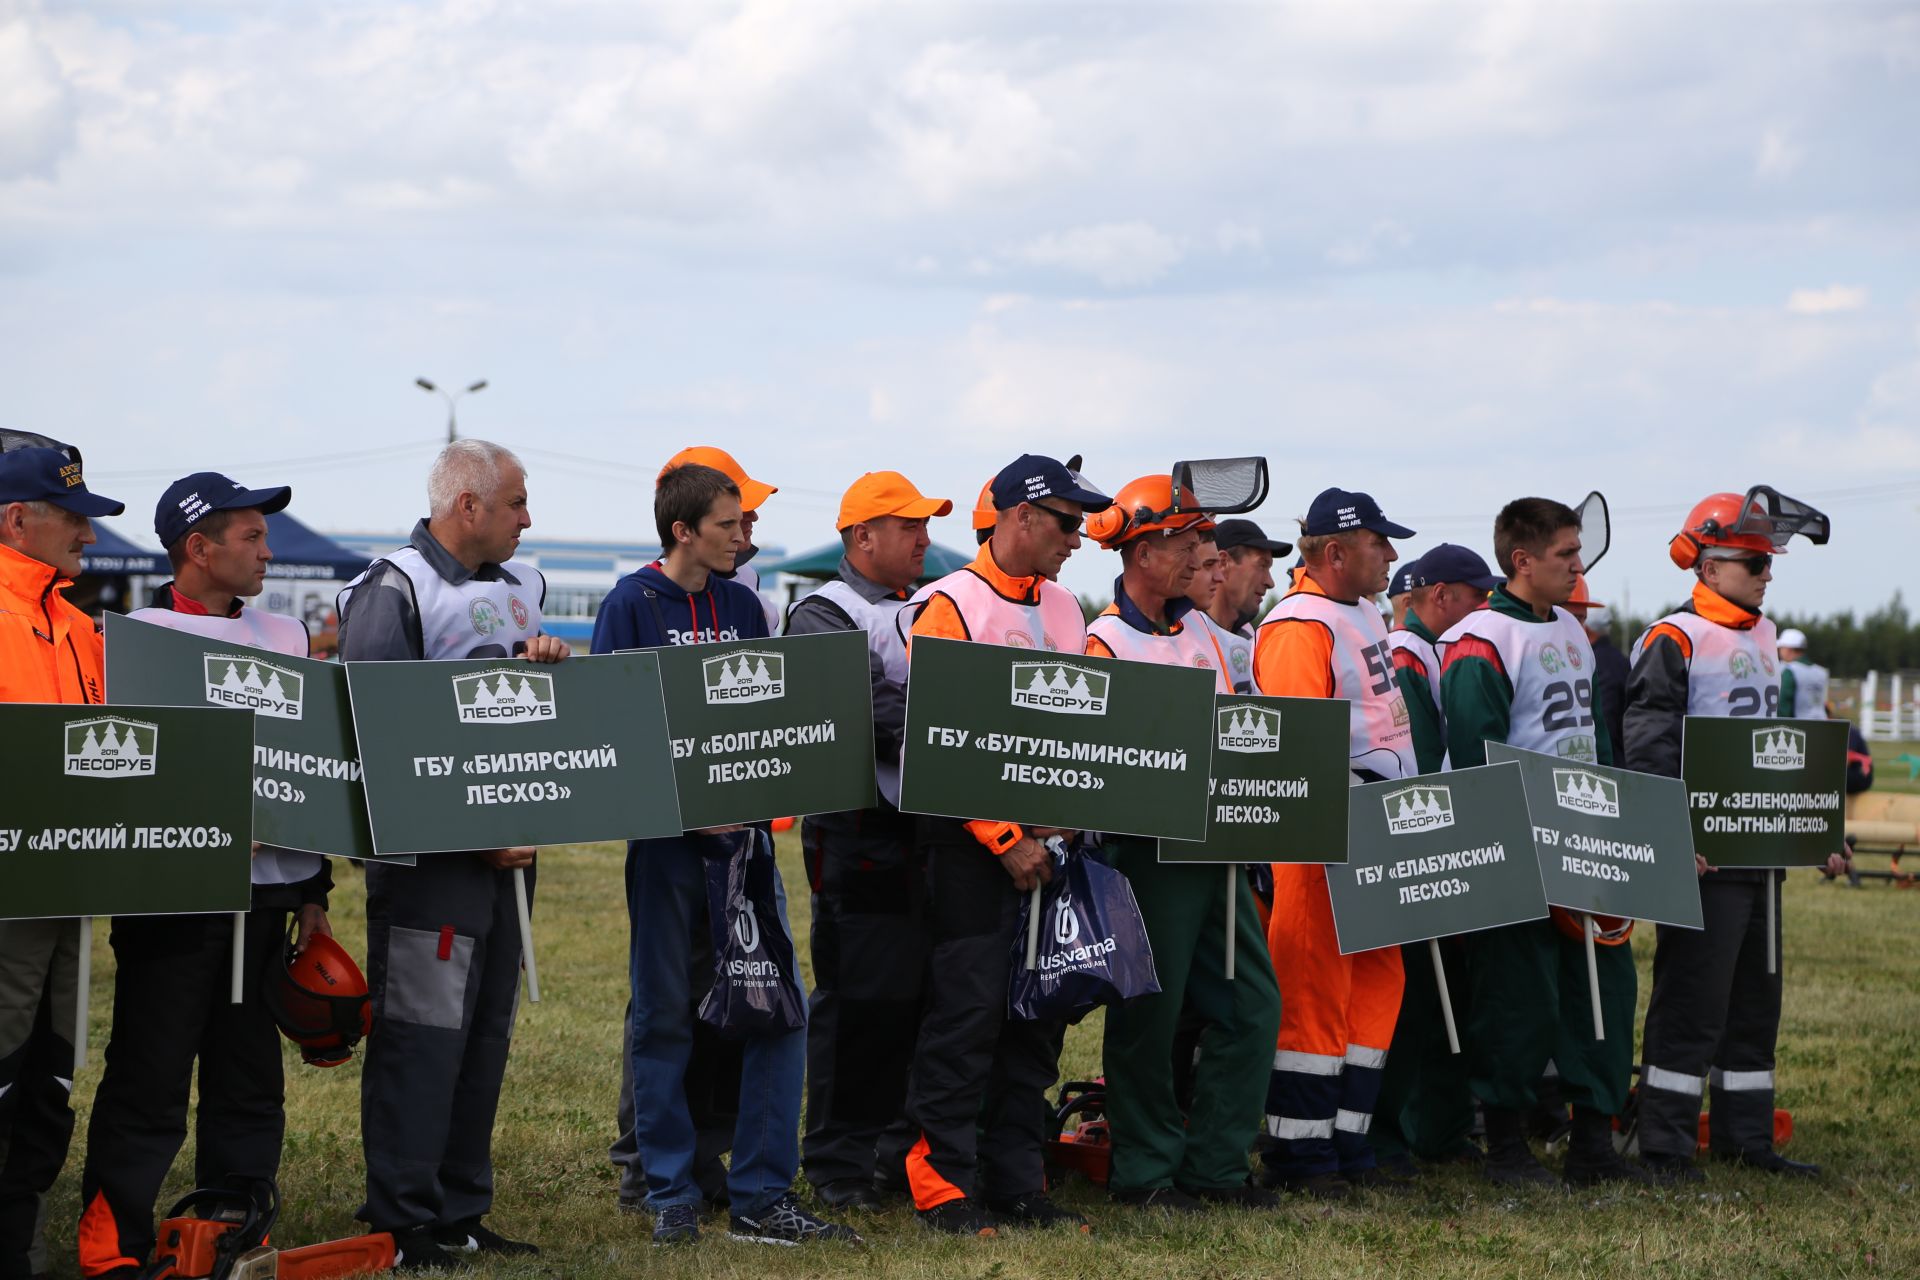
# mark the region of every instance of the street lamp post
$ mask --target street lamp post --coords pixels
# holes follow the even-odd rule
[[[450,392],[440,387],[425,377],[416,377],[415,384],[427,392],[440,394],[447,402],[449,413],[447,428],[447,439],[450,444],[457,438],[457,425],[455,415],[455,403],[460,396],[481,391],[489,385],[483,378],[474,382],[462,390]]]

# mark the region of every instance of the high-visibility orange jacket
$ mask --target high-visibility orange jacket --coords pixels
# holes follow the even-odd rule
[[[51,566],[0,544],[0,703],[98,703],[104,701],[103,644],[92,620],[60,593],[72,583]]]

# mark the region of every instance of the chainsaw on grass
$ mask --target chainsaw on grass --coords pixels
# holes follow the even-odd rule
[[[277,1185],[269,1178],[236,1179],[238,1186],[198,1188],[176,1202],[160,1225],[154,1261],[141,1271],[140,1280],[329,1280],[392,1269],[396,1246],[390,1233],[376,1233],[289,1249],[276,1248],[269,1239],[280,1209]]]

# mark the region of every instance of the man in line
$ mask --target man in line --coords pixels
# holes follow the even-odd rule
[[[11,436],[0,454],[0,703],[102,703],[104,650],[93,622],[63,595],[79,572],[84,549],[96,540],[89,518],[122,513],[125,506],[86,489],[79,451],[40,437]],[[0,920],[0,1280],[26,1280],[49,1272],[43,1237],[44,1198],[64,1163],[74,1122],[69,1096],[73,1074],[79,931],[72,919]]]
[[[1618,756],[1622,752],[1624,740],[1624,715],[1629,668],[1627,657],[1611,640],[1612,615],[1608,607],[1589,598],[1584,573],[1566,607],[1582,625],[1592,647],[1594,659],[1594,690],[1608,734]]]
[[[1563,1174],[1569,1185],[1650,1181],[1647,1171],[1617,1155],[1612,1142],[1612,1119],[1623,1110],[1629,1085],[1636,977],[1626,928],[1604,934],[1595,954],[1603,1017],[1613,1034],[1596,1042],[1585,974],[1584,919],[1555,907],[1554,918],[1483,931],[1469,937],[1470,1014],[1463,1038],[1474,1092],[1483,1105],[1487,1140],[1486,1178],[1499,1185],[1556,1185],[1527,1143],[1526,1118],[1549,1060],[1557,1067],[1562,1096],[1572,1105],[1572,1129]],[[1614,764],[1611,742],[1594,704],[1592,654],[1582,627],[1564,608],[1582,571],[1580,516],[1564,504],[1545,498],[1522,498],[1503,507],[1494,524],[1494,550],[1507,582],[1494,590],[1487,608],[1473,612],[1442,635],[1441,701],[1452,769],[1484,765],[1486,741],[1500,742],[1573,761]]]
[[[523,869],[530,900],[536,879],[533,848],[423,854],[415,867],[366,863],[369,979],[374,1015],[360,1088],[368,1196],[356,1215],[397,1240],[397,1269],[458,1266],[462,1252],[511,1256],[537,1254],[536,1246],[500,1236],[482,1223],[494,1200],[490,1139],[510,1048],[522,958],[512,872]],[[540,632],[546,583],[537,569],[513,556],[530,521],[525,471],[512,452],[489,442],[467,438],[450,444],[436,457],[427,482],[430,515],[416,524],[407,545],[376,561],[339,594],[340,656],[345,662],[521,657],[539,663],[558,663],[570,654],[564,642]]]
[[[739,462],[727,451],[711,446],[694,446],[682,450],[667,461],[660,474],[661,478],[674,467],[691,463],[709,467],[724,473],[740,490],[742,509],[740,533],[742,545],[736,555],[733,568],[721,575],[746,587],[757,595],[766,614],[768,635],[777,633],[780,621],[780,609],[762,588],[758,570],[749,563],[760,549],[752,538],[758,518],[758,510],[767,499],[779,491],[777,487],[749,477]]]
[[[656,1245],[696,1242],[701,1193],[693,1178],[697,1139],[684,1085],[697,1020],[693,994],[703,962],[694,931],[706,929],[706,857],[726,858],[749,831],[731,827],[628,843],[626,883],[630,924],[630,1046],[636,1151],[646,1175]],[[743,541],[741,489],[731,478],[711,467],[687,462],[662,472],[654,493],[655,521],[663,546],[663,558],[620,579],[598,611],[592,645],[595,653],[768,636],[767,618],[756,593],[727,577]],[[799,1159],[798,1128],[805,1055],[804,1030],[747,1040],[742,1049],[738,1112],[727,1179],[732,1239],[790,1246],[816,1237],[859,1242],[854,1232],[811,1215],[791,1194]]]
[[[1087,1226],[1080,1216],[1055,1206],[1044,1192],[1045,1090],[1055,1082],[1064,1025],[1007,1018],[1010,951],[1026,892],[1052,875],[1045,840],[1058,832],[999,821],[921,818],[917,839],[928,869],[931,981],[908,1086],[907,1115],[919,1135],[906,1163],[919,1218],[931,1229],[965,1235],[996,1235],[998,1224]],[[971,564],[931,584],[908,640],[936,637],[1077,654],[1085,651],[1086,628],[1076,597],[1053,581],[1081,538],[1081,518],[1112,505],[1056,459],[1025,454],[996,474],[990,486],[997,518],[990,538]]]
[[[926,960],[924,870],[915,847],[913,818],[899,813],[900,753],[905,720],[906,643],[896,623],[908,593],[923,571],[930,519],[951,513],[951,500],[925,497],[897,471],[862,475],[844,494],[836,523],[845,551],[835,577],[793,606],[787,621],[787,635],[864,631],[869,651],[878,805],[865,811],[810,815],[801,824],[802,846],[814,891],[811,939],[814,985],[809,1004],[807,1040],[808,1094],[802,1163],[817,1196],[831,1205],[877,1211],[887,1194],[905,1190],[905,1156],[912,1139],[904,1122],[905,1086],[918,1029]]]
[[[1789,628],[1779,633],[1778,657],[1782,665],[1780,677],[1780,704],[1783,715],[1795,718],[1826,719],[1828,715],[1826,708],[1830,678],[1827,669],[1806,660],[1807,640],[1805,634],[1797,628]]]
[[[1242,518],[1221,521],[1213,531],[1214,544],[1221,556],[1221,582],[1199,616],[1223,654],[1234,693],[1252,692],[1253,623],[1267,594],[1274,588],[1272,569],[1275,556],[1292,553],[1292,544],[1266,537],[1257,523]]]
[[[1195,529],[1198,540],[1196,551],[1197,557],[1191,582],[1185,593],[1185,597],[1200,617],[1205,617],[1217,597],[1225,576],[1225,560],[1214,539],[1214,526],[1210,521]]]
[[[1433,1161],[1459,1158],[1472,1150],[1468,1135],[1475,1119],[1464,1054],[1451,1053],[1429,948],[1422,942],[1401,947],[1406,986],[1383,1077],[1379,1105],[1369,1138],[1384,1166],[1405,1175],[1414,1171],[1410,1155]],[[1400,571],[1408,597],[1402,623],[1389,632],[1395,680],[1409,711],[1418,774],[1436,773],[1443,769],[1448,747],[1439,705],[1441,663],[1436,639],[1482,605],[1499,580],[1477,554],[1464,547],[1443,542]],[[1466,987],[1465,943],[1451,938],[1441,945],[1457,1004]]]
[[[1114,1139],[1109,1194],[1124,1206],[1199,1213],[1210,1202],[1248,1208],[1274,1208],[1278,1198],[1248,1182],[1247,1147],[1260,1122],[1264,1084],[1280,1019],[1280,998],[1250,885],[1238,868],[1229,868],[1238,900],[1234,924],[1239,960],[1233,980],[1225,974],[1227,915],[1219,865],[1162,864],[1155,839],[1110,835],[1106,845],[1109,863],[1131,881],[1153,951],[1161,992],[1107,1009],[1105,1033],[1106,1105]],[[1191,598],[1191,583],[1207,560],[1203,513],[1178,511],[1171,480],[1165,473],[1143,477],[1121,488],[1112,506],[1091,518],[1088,531],[1122,559],[1113,603],[1088,626],[1087,654],[1208,670],[1218,693],[1231,693],[1223,659]],[[1173,1057],[1184,1010],[1201,1022],[1189,1105],[1184,1115],[1176,1091]]]
[[[289,913],[296,915],[300,949],[314,933],[331,936],[325,909],[332,880],[326,859],[314,853],[256,845],[251,865],[252,907],[244,916],[243,1000],[229,999],[234,921],[228,914],[116,917],[110,938],[116,959],[112,1030],[90,1119],[78,1239],[82,1272],[89,1277],[133,1277],[154,1248],[154,1203],[184,1139],[195,1061],[200,1063],[195,1185],[209,1186],[229,1177],[275,1178],[285,1125],[283,1068],[278,1029],[261,993],[261,974],[285,945]],[[151,607],[134,611],[134,619],[205,637],[306,658],[307,628],[299,620],[245,607],[243,600],[260,594],[271,558],[266,515],[284,509],[292,496],[288,487],[251,490],[218,473],[202,472],[175,481],[159,499],[153,527],[175,573]]]
[[[1653,984],[1644,1030],[1642,1085],[1638,1100],[1638,1132],[1643,1161],[1665,1181],[1698,1181],[1704,1176],[1694,1163],[1702,1092],[1711,1089],[1709,1151],[1719,1159],[1779,1174],[1816,1177],[1819,1166],[1788,1159],[1773,1149],[1774,1070],[1782,991],[1781,974],[1766,972],[1766,895],[1775,895],[1776,949],[1780,870],[1709,869],[1700,859],[1703,930],[1658,927]],[[1690,603],[1654,623],[1633,645],[1625,725],[1628,768],[1679,777],[1685,716],[1755,717],[1781,715],[1785,708],[1772,657],[1779,647],[1773,622],[1761,614],[1774,560],[1798,526],[1782,528],[1754,514],[1741,494],[1719,493],[1696,504],[1670,548],[1674,561],[1696,575]],[[1828,861],[1829,875],[1845,872],[1844,857],[1836,852]]]
[[[1340,955],[1323,865],[1276,863],[1269,944],[1280,985],[1282,1017],[1266,1108],[1273,1146],[1263,1153],[1269,1182],[1322,1199],[1343,1199],[1354,1185],[1387,1185],[1397,1180],[1381,1171],[1367,1137],[1401,1000],[1403,973],[1397,947]],[[1350,710],[1349,768],[1361,782],[1404,777],[1416,772],[1405,700],[1394,685],[1387,629],[1371,598],[1389,584],[1389,566],[1398,557],[1389,539],[1412,537],[1413,531],[1387,520],[1371,496],[1328,488],[1311,503],[1298,543],[1305,565],[1290,592],[1270,611],[1257,636],[1254,659],[1255,686],[1265,695],[1348,699]]]

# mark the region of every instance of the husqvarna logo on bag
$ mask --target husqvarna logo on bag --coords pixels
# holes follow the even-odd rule
[[[1063,714],[1104,715],[1108,706],[1109,674],[1068,663],[1055,661],[1013,663],[1011,670],[1011,705]]]
[[[1425,831],[1453,825],[1453,807],[1448,786],[1410,786],[1383,795],[1389,833],[1395,835]]]
[[[1279,711],[1250,704],[1239,704],[1219,709],[1217,713],[1217,747],[1223,751],[1251,754],[1277,752],[1279,748],[1280,716]]]
[[[1571,769],[1554,769],[1553,774],[1555,799],[1558,806],[1577,812],[1617,818],[1621,814],[1617,781],[1585,770]]]
[[[743,952],[750,953],[758,950],[760,943],[760,932],[756,913],[750,910],[738,912],[735,916],[733,924],[733,932]]]
[[[1077,914],[1073,911],[1070,895],[1063,892],[1056,902],[1053,935],[1055,942],[1061,945],[1071,945],[1079,938],[1079,922]]]
[[[292,720],[302,720],[303,676],[294,670],[241,655],[207,654],[203,659],[206,701],[214,705],[250,708],[263,715]]]
[[[711,704],[751,703],[784,697],[784,657],[779,653],[767,651],[743,651],[705,660],[702,665],[706,703]]]
[[[501,668],[452,677],[459,720],[471,723],[510,723],[557,719],[557,709],[551,676],[522,670]]]
[[[155,775],[157,767],[158,725],[111,716],[68,722],[64,728],[64,773],[71,776],[94,777],[143,777]]]
[[[1804,767],[1806,759],[1806,734],[1802,731],[1781,726],[1768,729],[1756,730],[1753,734],[1753,767],[1777,771],[1794,771]]]

